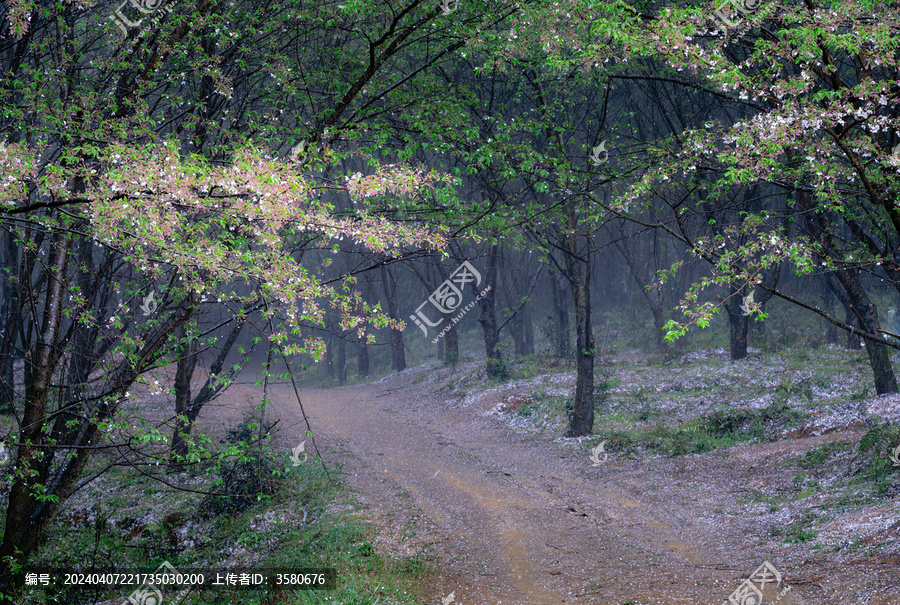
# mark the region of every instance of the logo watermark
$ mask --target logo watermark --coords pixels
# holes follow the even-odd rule
[[[128,29],[139,26],[143,19],[141,18],[134,22],[125,17],[121,10],[126,4],[130,4],[143,14],[147,15],[158,10],[162,4],[163,0],[125,0],[114,13],[112,19],[127,37]],[[165,12],[170,12],[170,8]]]
[[[143,299],[143,302],[140,308],[144,316],[147,317],[151,315],[155,312],[158,307],[158,303],[155,299],[155,294],[152,290],[150,294]]]
[[[305,440],[302,442],[292,450],[292,454],[290,457],[294,467],[299,466],[303,462],[306,462],[308,458],[308,453],[305,452]],[[302,452],[304,457],[301,461],[299,457]]]
[[[736,27],[740,25],[740,21],[733,21],[726,16],[723,11],[730,3],[736,11],[744,18],[748,18],[759,9],[762,4],[762,0],[725,0],[718,8],[713,11],[712,20],[717,24],[713,31],[718,30],[727,35],[728,27]]]
[[[430,303],[440,314],[449,314],[454,312],[461,306],[463,297],[462,289],[472,281],[477,288],[482,280],[482,276],[468,261],[464,261],[416,310],[415,315],[410,316],[411,320],[428,336],[428,327],[437,327],[445,321],[443,317],[433,321],[426,315],[422,308]],[[435,343],[447,333],[492,287],[488,286],[472,302],[465,306],[459,314],[452,318],[440,333],[431,341]]]
[[[892,454],[890,458],[893,466],[900,467],[900,445],[892,450]]]
[[[608,159],[608,152],[605,147],[607,141],[604,138],[601,143],[593,148],[591,156],[589,156],[589,160],[591,164],[595,166],[599,166],[605,163]],[[601,152],[603,154],[602,159],[600,156]]]
[[[308,144],[308,141],[302,141],[291,149],[291,153],[290,158],[293,162],[297,160],[304,156],[305,156]]]
[[[739,306],[743,316],[748,316],[752,314],[755,308],[755,303],[754,299],[755,291],[751,291],[749,295],[743,298],[743,303]]]
[[[763,594],[766,589],[766,584],[772,584],[779,587],[782,582],[782,575],[769,561],[765,561],[753,573],[748,579],[743,581],[739,588],[730,595],[723,605],[763,605]],[[791,586],[786,586],[773,603],[779,602],[784,595],[791,590]]]
[[[9,451],[4,441],[0,441],[0,466],[4,465],[9,461],[10,457]]]
[[[606,440],[601,442],[601,443],[591,450],[591,454],[590,458],[593,463],[592,466],[599,466],[608,459],[608,455],[605,451],[605,446]],[[602,452],[603,457],[601,460],[599,456]]]
[[[163,602],[163,594],[156,585],[157,583],[170,584],[170,579],[174,582],[173,576],[180,575],[177,569],[167,561],[164,561],[148,578],[146,582],[129,595],[126,600],[120,605],[161,605]]]
[[[443,15],[449,15],[456,11],[458,8],[459,3],[458,0],[442,0],[441,5],[440,4]]]
[[[442,604],[445,605],[449,605],[454,602],[455,598],[455,591],[454,591],[442,599]]]

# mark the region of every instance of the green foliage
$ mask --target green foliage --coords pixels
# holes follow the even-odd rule
[[[225,442],[237,446],[239,454],[231,459],[220,459],[216,467],[218,478],[214,483],[217,494],[207,496],[201,504],[201,511],[207,514],[236,516],[262,500],[270,498],[279,492],[284,483],[280,469],[284,464],[267,446],[268,434],[274,422],[261,431],[259,426],[248,414],[238,426],[229,429]]]
[[[678,456],[702,453],[747,442],[759,442],[786,424],[804,418],[805,414],[784,404],[773,404],[761,410],[732,409],[714,412],[706,416],[689,421],[678,427],[667,426],[661,422],[646,428],[626,430],[605,430],[598,433],[610,440],[611,444],[627,450],[648,450],[671,456]],[[638,412],[637,419],[643,421],[658,419],[658,412],[647,408]]]
[[[883,494],[900,481],[900,467],[894,465],[891,458],[893,450],[900,445],[900,427],[889,424],[882,424],[874,427],[867,432],[860,441],[858,451],[862,458],[862,463],[859,473],[868,480],[873,481],[877,492]]]
[[[500,358],[490,358],[485,361],[489,376],[498,381],[505,381],[511,379],[511,372],[509,367]]]
[[[827,460],[839,452],[848,450],[850,446],[848,443],[840,441],[834,441],[836,442],[824,443],[813,449],[808,451],[799,462],[799,465],[804,468],[818,468],[825,464]]]

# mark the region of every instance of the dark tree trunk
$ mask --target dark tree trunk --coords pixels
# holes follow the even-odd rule
[[[359,376],[367,377],[369,375],[370,369],[368,349],[367,341],[365,335],[357,340],[357,371]]]
[[[772,288],[776,288],[781,278],[782,265],[778,263],[771,272],[766,272],[763,280],[765,284]],[[760,287],[757,291],[758,300],[756,301],[761,309],[765,309],[766,304],[770,301],[773,296],[772,292]],[[762,336],[765,332],[766,321],[754,321],[754,325],[758,334]]]
[[[524,325],[524,355],[528,356],[532,356],[535,354],[534,333],[533,324],[528,305],[522,310],[523,318],[522,320]]]
[[[826,282],[823,282],[822,294],[824,306],[824,310],[827,315],[831,317],[835,317],[834,295],[831,289]],[[837,326],[829,321],[826,322],[825,339],[827,344],[835,344],[837,341]]]
[[[564,358],[570,356],[569,335],[569,319],[567,302],[564,289],[561,280],[563,277],[552,273],[548,276],[550,283],[554,309],[555,339],[555,354],[559,357]]]
[[[737,361],[747,357],[747,341],[749,322],[749,316],[744,314],[741,308],[744,300],[744,296],[753,291],[751,287],[745,286],[739,289],[733,283],[730,288],[730,296],[725,306],[729,322],[730,334],[729,341],[731,361]]]
[[[15,360],[14,351],[19,332],[21,310],[19,300],[21,285],[5,278],[2,283],[2,305],[0,305],[0,319],[3,323],[0,332],[0,414],[13,413],[16,394],[14,366]],[[2,267],[17,267],[19,263],[19,252],[12,233],[3,232],[0,236],[3,240]]]
[[[346,343],[345,334],[339,334],[335,336],[337,353],[337,365],[336,369],[338,384],[342,386],[346,384],[347,379],[346,366]]]
[[[859,328],[859,323],[853,308],[850,297],[841,285],[836,276],[829,274],[826,278],[826,284],[831,293],[835,295],[842,304],[845,312],[845,318],[844,323],[851,326],[851,330],[847,331],[847,339],[846,346],[848,350],[859,350],[863,346],[858,332]]]
[[[190,378],[194,370],[195,364],[188,362],[191,367],[185,367],[187,391],[187,404],[179,408],[178,395],[179,387],[177,382],[186,380],[177,376],[181,370],[181,359],[176,372],[176,420],[170,444],[170,459],[173,463],[180,457],[188,454],[188,445],[187,441],[195,421],[205,404],[214,399],[224,388],[219,381],[227,358],[233,347],[244,325],[244,320],[239,320],[222,342],[216,358],[210,368],[210,372],[198,395],[194,398],[190,398]],[[238,370],[233,368],[225,373],[229,380]],[[252,356],[252,352],[256,350],[255,344],[248,356]]]
[[[574,203],[570,202],[566,205],[567,219],[567,233],[564,243],[564,261],[566,276],[569,281],[575,305],[576,327],[576,386],[575,397],[569,416],[569,426],[566,436],[573,437],[587,435],[592,432],[594,417],[593,386],[595,344],[592,332],[590,290],[590,282],[591,270],[589,245],[581,254],[578,247],[577,224]]]
[[[333,347],[334,343],[334,337],[332,334],[328,333],[325,338],[325,345],[326,343],[324,359],[328,378],[334,379],[335,375],[333,359],[334,355]]]
[[[393,319],[399,319],[397,303],[397,286],[392,274],[382,265],[381,271],[389,316]],[[405,352],[403,340],[403,335],[401,331],[392,329],[389,336],[392,355],[392,366],[395,371],[400,372],[404,371],[406,367]]]
[[[446,326],[448,329],[443,338],[438,340],[438,344],[444,348],[439,350],[439,358],[443,357],[444,363],[451,365],[455,365],[459,359],[458,332],[456,328],[456,324],[452,324],[453,313],[443,315],[444,322],[441,326]],[[445,281],[449,278],[449,274],[444,266],[439,261],[436,266],[436,270],[441,282]]]
[[[482,327],[485,346],[487,376],[492,377],[500,375],[503,369],[501,355],[499,347],[499,332],[496,317],[495,303],[496,299],[495,295],[497,278],[497,270],[499,259],[499,244],[492,244],[486,271],[483,291],[485,292],[480,301],[480,307],[481,315],[478,320]]]
[[[170,449],[170,460],[176,461],[187,456],[188,452],[188,446],[186,439],[189,423],[188,416],[191,400],[191,381],[196,366],[198,350],[198,342],[191,337],[188,323],[181,325],[177,333],[179,338],[182,342],[181,354],[177,364],[174,386],[175,394],[175,424]]]
[[[869,299],[865,291],[860,285],[858,269],[845,269],[834,272],[849,297],[852,308],[859,322],[860,327],[871,334],[877,334],[880,327],[876,306]],[[898,393],[898,386],[889,355],[888,347],[879,342],[865,338],[865,346],[874,375],[876,391],[878,395]]]
[[[869,334],[878,335],[880,326],[876,307],[860,284],[859,269],[840,269],[826,275],[833,291],[840,298],[846,309],[851,309],[857,320],[860,328]],[[866,338],[865,343],[868,357],[874,376],[876,391],[879,395],[899,392],[897,382],[891,363],[887,346],[877,341]],[[796,191],[800,208],[807,211],[804,215],[811,234],[826,249],[832,249],[830,232],[825,228],[824,219],[821,213],[813,213],[814,206],[809,191]],[[842,297],[841,290],[845,293],[846,297]]]
[[[525,354],[525,337],[524,314],[520,312],[509,321],[510,333],[514,343],[514,354],[517,359],[522,358]]]

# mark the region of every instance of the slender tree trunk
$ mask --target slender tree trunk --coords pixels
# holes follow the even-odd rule
[[[367,341],[365,335],[357,340],[357,372],[359,376],[368,377],[370,370],[369,357]]]
[[[12,567],[13,562],[23,563],[34,548],[39,537],[36,533],[32,514],[36,495],[43,492],[37,486],[47,481],[43,447],[45,436],[42,431],[48,419],[47,408],[52,380],[59,358],[57,349],[62,320],[69,253],[72,242],[68,234],[56,232],[51,239],[47,269],[46,291],[39,333],[26,354],[24,411],[18,437],[19,446],[12,483],[8,499],[5,530],[0,551],[0,588],[4,591],[15,582]]]
[[[853,312],[859,323],[860,328],[871,334],[877,334],[880,327],[877,310],[860,284],[859,269],[840,269],[826,275],[835,294],[841,297],[842,303]],[[897,382],[890,359],[888,349],[884,344],[865,338],[866,350],[874,376],[876,391],[879,395],[899,392]],[[824,219],[821,213],[813,213],[814,206],[809,191],[797,191],[796,195],[801,209],[806,210],[804,214],[806,223],[813,238],[821,243],[825,249],[832,249],[830,232],[825,228]],[[841,296],[841,289],[846,295],[846,299]]]
[[[663,331],[666,321],[661,291],[657,290],[657,294],[652,294],[652,289],[648,288],[648,280],[645,276],[632,246],[632,235],[627,234],[624,225],[620,225],[621,238],[619,242],[619,248],[631,274],[652,314],[655,332],[655,340],[657,349],[662,352],[666,352],[670,349],[668,344],[665,340]],[[658,242],[654,230],[654,258],[657,254]]]
[[[485,292],[480,301],[480,308],[481,314],[479,321],[482,327],[485,346],[487,376],[492,377],[500,375],[503,369],[501,355],[499,347],[499,332],[496,317],[495,300],[497,277],[497,270],[499,259],[499,244],[492,244],[483,284]]]
[[[729,322],[730,334],[730,354],[732,362],[747,358],[747,342],[749,323],[749,317],[741,309],[744,299],[744,295],[752,291],[751,287],[745,286],[740,289],[734,283],[730,287],[730,296],[725,306]]]
[[[570,356],[569,335],[569,322],[568,307],[565,294],[565,291],[561,282],[562,276],[551,273],[548,276],[550,283],[554,309],[555,329],[555,352],[556,356],[563,358]]]
[[[336,369],[338,384],[342,386],[346,384],[347,379],[346,364],[346,343],[345,334],[342,333],[335,336],[336,340],[337,358],[337,367]]]
[[[834,295],[831,289],[826,282],[822,281],[823,285],[822,292],[825,313],[831,317],[835,317]],[[835,344],[837,341],[837,327],[829,321],[826,321],[825,339],[827,344]]]
[[[2,283],[2,306],[0,306],[0,319],[3,323],[0,333],[0,414],[13,413],[16,393],[14,365],[15,359],[13,352],[19,334],[18,330],[21,312],[19,300],[19,294],[22,284],[15,284],[12,280],[4,279]],[[3,241],[3,267],[17,267],[19,263],[19,252],[14,242],[13,234],[4,232],[0,235]]]
[[[391,273],[382,265],[381,270],[388,311],[389,316],[393,319],[399,319],[397,301],[397,288],[396,283]],[[403,340],[403,335],[401,331],[392,329],[390,332],[390,343],[392,354],[392,365],[394,370],[398,372],[403,372],[406,368],[405,352]]]
[[[325,343],[326,345],[324,358],[327,374],[329,378],[333,380],[335,377],[335,372],[333,360],[334,356],[334,336],[330,333],[326,334]]]
[[[193,322],[187,322],[180,327],[177,333],[181,343],[181,354],[177,362],[174,386],[175,394],[175,425],[170,447],[170,458],[173,462],[188,455],[188,446],[185,438],[188,431],[189,421],[187,417],[190,408],[191,398],[191,381],[196,366],[199,344],[192,336],[189,324]]]
[[[170,443],[170,461],[174,461],[188,453],[188,446],[187,441],[195,421],[205,404],[212,400],[222,389],[217,379],[222,373],[225,362],[235,343],[244,325],[244,320],[239,320],[222,342],[217,356],[210,368],[210,372],[198,395],[194,398],[190,398],[190,378],[195,368],[195,363],[185,362],[186,367],[182,370],[186,373],[187,379],[179,377],[183,358],[179,360],[179,366],[176,371],[176,416],[175,425]],[[186,383],[187,397],[185,406],[179,407],[178,394],[180,381]],[[232,370],[225,375],[233,375],[238,370]],[[196,355],[189,356],[195,359]]]
[[[850,350],[859,350],[863,346],[858,331],[859,327],[859,323],[855,313],[849,296],[841,285],[836,276],[829,274],[826,278],[826,284],[831,293],[835,295],[842,304],[845,312],[845,319],[844,323],[851,326],[851,330],[847,331],[846,349]]]
[[[568,438],[587,435],[592,432],[594,417],[594,404],[593,400],[595,344],[592,332],[591,314],[590,283],[591,269],[589,248],[580,254],[576,232],[577,225],[574,203],[570,202],[566,207],[567,217],[567,234],[565,238],[564,256],[566,275],[569,281],[575,305],[576,327],[576,386],[575,397],[569,416]]]
[[[851,270],[843,269],[835,272],[837,278],[849,296],[852,308],[862,328],[872,334],[877,334],[880,327],[876,305],[870,301],[865,291],[860,284],[858,269]],[[876,391],[878,395],[898,393],[898,386],[890,359],[888,347],[881,343],[865,338],[865,346],[874,375]]]
[[[445,364],[454,365],[458,362],[459,358],[458,332],[455,324],[451,323],[455,313],[443,314],[444,322],[441,326],[448,329],[443,338],[438,340],[438,344],[444,348],[439,351],[439,359],[442,355]],[[449,278],[449,274],[438,258],[438,263],[435,267],[436,273],[439,277],[441,282],[445,281]]]
[[[532,356],[535,354],[534,333],[533,323],[528,304],[526,307],[522,309],[523,319],[522,319],[524,326],[524,355],[528,356]]]

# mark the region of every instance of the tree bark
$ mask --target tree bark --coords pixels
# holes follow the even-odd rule
[[[170,460],[175,461],[186,456],[188,452],[188,446],[185,440],[186,435],[189,431],[187,415],[191,406],[191,381],[196,365],[199,346],[197,341],[192,336],[189,329],[189,321],[180,327],[177,333],[179,338],[182,342],[181,353],[177,363],[174,385],[175,397],[175,426],[170,447]]]
[[[444,323],[440,326],[446,326],[447,330],[444,337],[437,342],[444,348],[439,351],[439,358],[443,352],[444,363],[451,365],[455,365],[459,359],[458,332],[456,328],[456,324],[452,324],[452,318],[455,313],[443,314]],[[449,274],[438,258],[438,263],[436,266],[436,270],[441,282],[445,281],[449,278]]]
[[[357,372],[359,376],[366,377],[369,375],[370,371],[369,354],[366,336],[364,336],[359,338],[357,342]]]
[[[232,328],[222,344],[216,359],[210,367],[210,372],[198,395],[192,399],[188,396],[187,405],[183,408],[183,412],[179,412],[177,393],[179,388],[176,384],[176,418],[170,445],[170,461],[174,461],[188,453],[187,441],[195,421],[205,404],[211,401],[221,392],[223,388],[218,380],[221,376],[225,362],[235,343],[244,325],[244,319],[239,319],[236,325]],[[230,370],[225,373],[229,378],[235,374],[237,370]],[[255,344],[249,355],[257,348]],[[178,382],[177,369],[176,376],[176,383]]]
[[[549,272],[548,277],[550,284],[554,310],[555,344],[555,353],[557,357],[564,358],[569,357],[570,353],[569,338],[569,321],[568,308],[565,294],[566,293],[560,280],[564,277]]]
[[[729,322],[729,333],[730,355],[732,361],[737,361],[747,357],[747,342],[749,323],[749,317],[741,309],[745,295],[752,291],[752,287],[745,285],[740,289],[734,284],[730,285],[730,296],[725,306]]]
[[[403,340],[403,335],[400,330],[390,329],[389,338],[392,354],[392,366],[395,371],[400,372],[404,371],[406,367],[405,352]],[[383,284],[389,316],[393,319],[399,319],[396,294],[397,290],[396,283],[391,273],[382,265],[381,270]]]
[[[841,285],[839,280],[833,274],[826,276],[826,285],[828,290],[838,298],[844,308],[845,314],[845,323],[851,326],[851,330],[847,331],[846,349],[850,350],[858,350],[862,348],[862,343],[858,332],[853,329],[859,329],[859,323],[855,313],[849,296]]]
[[[334,336],[330,333],[328,333],[325,338],[325,345],[326,343],[324,359],[326,370],[328,377],[333,380],[335,378],[334,359],[334,352],[333,348],[334,342]]]
[[[524,333],[524,355],[529,356],[535,355],[534,330],[533,322],[529,308],[529,305],[527,305],[522,311],[523,315]]]
[[[499,259],[499,244],[492,244],[485,275],[484,286],[485,294],[481,297],[480,304],[481,315],[478,320],[482,327],[486,354],[486,369],[488,377],[495,377],[501,375],[503,371],[503,367],[499,343],[499,332],[496,319],[495,298],[497,278],[497,270]]]
[[[594,417],[593,389],[595,344],[592,332],[590,289],[591,266],[590,261],[590,250],[586,249],[583,255],[579,254],[576,215],[573,201],[566,205],[567,231],[564,242],[564,264],[567,278],[571,288],[575,305],[576,327],[576,386],[575,397],[569,416],[569,426],[566,436],[573,437],[588,435],[592,432]]]
[[[849,297],[852,309],[859,321],[859,325],[868,332],[877,334],[880,327],[876,306],[869,299],[865,291],[860,284],[858,269],[843,269],[834,272]],[[898,386],[889,355],[888,347],[877,341],[865,339],[866,349],[874,376],[876,391],[878,395],[898,393]]]
[[[835,296],[827,282],[823,281],[822,295],[823,299],[825,313],[831,317],[835,317],[834,300]],[[837,341],[837,326],[830,322],[826,322],[825,339],[827,344],[835,344]]]
[[[335,336],[336,342],[337,364],[336,371],[338,384],[342,386],[346,384],[347,379],[346,366],[346,343],[345,334],[342,333]]]

